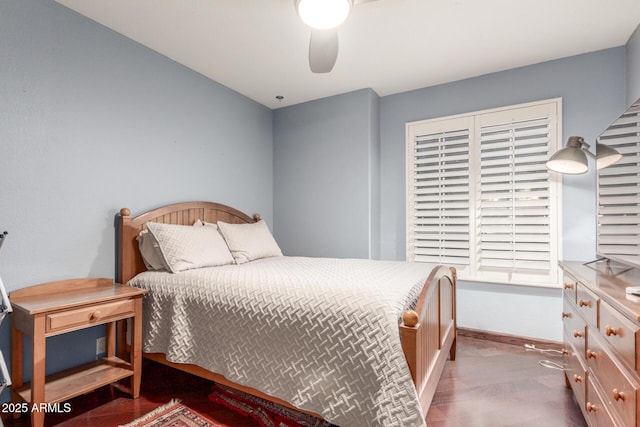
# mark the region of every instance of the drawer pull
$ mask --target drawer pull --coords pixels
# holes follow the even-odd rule
[[[89,318],[92,321],[98,320],[101,316],[101,311],[97,310],[94,312],[92,312]]]
[[[564,285],[564,289],[573,289],[574,287],[575,286],[571,283],[565,283]]]
[[[562,355],[570,355],[570,351],[564,348],[561,351]]]
[[[580,376],[576,374],[575,373],[573,377],[574,381],[574,382],[579,383],[583,381],[583,378]]]
[[[584,336],[584,333],[577,330],[574,330],[573,336],[576,338],[580,338]]]
[[[571,313],[566,312],[562,312],[562,316],[563,320],[565,318],[569,318],[571,317]]]
[[[605,329],[605,332],[607,336],[615,336],[619,335],[620,331],[619,328],[614,328],[607,325]]]
[[[587,402],[586,406],[586,410],[589,412],[597,412],[598,409],[596,405],[594,405],[590,402]]]
[[[579,306],[582,307],[586,307],[590,308],[592,306],[592,302],[589,300],[586,301],[581,299],[579,301]]]
[[[624,392],[620,392],[616,389],[614,389],[612,393],[613,397],[615,401],[625,401],[625,396]]]
[[[596,352],[589,350],[588,351],[587,349],[586,354],[587,359],[595,359],[596,357]]]

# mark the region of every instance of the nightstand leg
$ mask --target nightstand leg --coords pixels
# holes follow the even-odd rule
[[[32,359],[31,399],[31,417],[32,427],[40,427],[44,425],[44,410],[38,410],[40,404],[45,402],[45,371],[46,349],[45,326],[45,315],[36,315],[34,318],[32,340],[33,340]]]
[[[14,327],[15,325],[15,320],[12,313],[11,346],[11,367],[12,393],[12,402],[17,403],[22,403],[22,400],[15,390],[21,388],[23,385],[23,333]],[[19,412],[14,412],[14,418],[18,418],[23,413]]]
[[[115,356],[116,348],[116,322],[106,323],[106,357],[111,358]]]
[[[131,349],[130,360],[134,373],[132,380],[132,397],[135,398],[139,397],[141,380],[142,356],[142,298],[135,298],[135,315],[132,320],[131,343]]]

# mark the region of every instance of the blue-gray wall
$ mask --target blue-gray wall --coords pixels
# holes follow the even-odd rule
[[[88,276],[115,277],[114,217],[121,207],[128,207],[135,214],[169,203],[190,200],[209,200],[228,204],[249,213],[259,212],[271,224],[273,217],[273,111],[49,0],[1,0],[0,5],[0,230],[10,231],[0,253],[0,275],[9,291],[45,281]],[[92,331],[50,339],[47,371],[53,371],[95,357],[95,337],[103,332]],[[8,358],[8,318],[0,329],[0,347]]]
[[[370,88],[279,109],[274,112],[274,226],[276,237],[284,253],[288,255],[366,258],[377,258],[379,254],[379,169],[380,161],[378,120],[379,98]]]
[[[629,106],[637,101],[640,97],[640,24],[630,38],[626,46],[627,50],[627,73],[626,77],[627,91],[627,104]]]

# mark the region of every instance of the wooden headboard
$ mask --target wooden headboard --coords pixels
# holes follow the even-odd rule
[[[140,254],[136,238],[140,232],[146,228],[146,222],[156,222],[170,224],[191,225],[198,219],[207,222],[215,223],[220,220],[229,223],[252,223],[261,219],[258,214],[251,217],[238,210],[222,204],[197,201],[199,202],[186,202],[167,205],[144,213],[134,217],[130,217],[130,210],[126,208],[121,208],[118,223],[118,283],[125,283],[137,274],[146,270],[144,263]]]

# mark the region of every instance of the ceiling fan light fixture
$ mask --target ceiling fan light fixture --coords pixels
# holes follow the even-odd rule
[[[349,14],[353,4],[352,0],[295,0],[296,4],[296,9],[303,22],[309,26],[316,29],[329,29],[337,27],[345,21]]]

